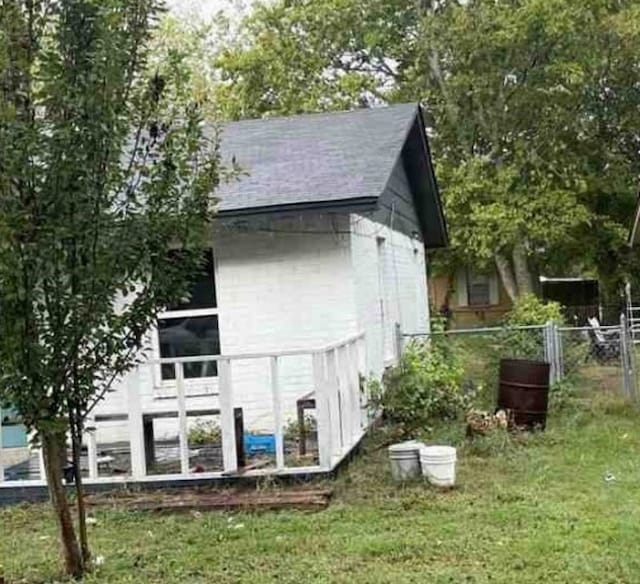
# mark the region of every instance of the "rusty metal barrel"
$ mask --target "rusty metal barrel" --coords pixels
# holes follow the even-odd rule
[[[520,359],[503,359],[500,363],[498,402],[498,407],[509,412],[516,426],[532,429],[545,429],[548,406],[550,365],[546,362]]]

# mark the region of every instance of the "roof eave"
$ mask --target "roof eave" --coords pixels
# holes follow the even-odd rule
[[[430,245],[430,249],[441,249],[449,247],[449,239],[448,228],[445,217],[438,183],[434,168],[432,155],[428,139],[426,132],[426,128],[422,106],[418,103],[417,111],[417,115],[419,119],[420,132],[427,159],[431,170],[431,177],[433,181],[434,191],[437,201],[437,206],[439,210],[439,221],[443,238],[442,244],[438,245]]]
[[[223,210],[217,211],[216,216],[221,219],[257,215],[279,214],[293,212],[315,211],[336,212],[362,211],[374,208],[378,201],[378,196],[364,197],[346,199],[283,204],[261,206]]]

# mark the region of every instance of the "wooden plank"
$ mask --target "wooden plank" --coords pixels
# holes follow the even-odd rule
[[[95,422],[123,421],[128,421],[129,417],[129,414],[97,414],[95,417]]]
[[[248,492],[183,492],[178,495],[138,496],[131,498],[93,498],[89,500],[89,506],[93,508],[105,505],[111,506],[120,504],[124,509],[138,511],[148,511],[158,513],[175,513],[197,511],[241,510],[273,510],[282,509],[323,510],[329,505],[332,495],[332,490],[307,490],[258,493],[254,491]]]
[[[275,428],[276,467],[277,471],[285,468],[283,430],[283,418],[279,374],[279,362],[277,356],[270,357],[270,370],[272,394]]]
[[[234,428],[235,436],[236,454],[237,464],[239,469],[246,469],[246,455],[244,445],[244,424],[243,409],[235,406],[234,411]]]
[[[173,358],[163,358],[150,360],[148,363],[157,365],[161,364],[190,363],[206,361],[212,361],[219,362],[225,360],[229,361],[236,360],[254,360],[270,358],[275,355],[279,357],[308,356],[313,352],[308,349],[296,349],[266,353],[244,353],[211,355],[202,355],[189,357]],[[323,347],[315,349],[318,352],[329,350],[348,343],[353,340],[362,338],[364,336],[362,332],[335,343],[332,343]]]
[[[332,450],[331,437],[331,424],[325,369],[324,353],[313,353],[313,374],[316,398],[317,421],[319,460],[319,465],[325,469],[330,469],[331,465],[331,454]]]
[[[184,384],[184,373],[183,366],[180,362],[176,367],[176,383],[178,410],[179,434],[179,446],[181,469],[181,473],[185,475],[189,474],[189,456],[188,433],[188,425],[186,399]]]
[[[216,408],[203,408],[195,409],[187,407],[186,411],[187,417],[198,417],[220,415],[220,409]],[[148,412],[143,415],[145,420],[154,419],[167,419],[179,417],[179,413],[176,411],[162,411],[160,412]]]
[[[236,446],[235,441],[235,428],[232,381],[230,360],[226,359],[218,361],[219,391],[219,399],[221,414],[222,444],[222,448],[224,471],[227,473],[234,473],[238,471]]]

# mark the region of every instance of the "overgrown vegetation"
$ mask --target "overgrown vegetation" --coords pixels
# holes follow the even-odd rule
[[[505,319],[503,328],[496,331],[472,333],[446,333],[440,318],[432,322],[432,334],[424,341],[414,341],[409,344],[399,365],[388,370],[380,383],[374,380],[369,382],[374,411],[383,411],[390,427],[398,438],[429,436],[433,426],[444,420],[453,419],[473,408],[492,412],[495,406],[500,359],[510,358],[540,360],[544,359],[544,334],[542,327],[550,322],[563,325],[562,307],[557,302],[545,302],[532,294],[526,294],[517,300]],[[580,381],[579,371],[587,361],[589,346],[588,338],[565,338],[566,378],[551,388],[551,404],[555,407],[564,407]]]
[[[545,301],[533,294],[525,294],[516,300],[506,317],[505,322],[506,326],[515,327],[521,326],[544,325],[549,322],[553,322],[557,324],[564,324],[564,318],[562,312],[562,306],[557,302]]]
[[[385,373],[381,384],[375,383],[371,385],[371,400],[374,407],[381,409],[387,421],[402,438],[415,437],[428,433],[431,426],[438,420],[453,419],[463,412],[469,403],[469,396],[463,390],[463,370],[455,355],[448,348],[446,340],[434,339],[429,342],[415,341],[411,342],[404,352],[398,365],[388,369]]]
[[[493,366],[497,371],[500,358],[510,357],[523,359],[540,360],[544,359],[544,345],[542,329],[527,329],[518,327],[541,327],[550,322],[560,325],[564,323],[561,304],[554,302],[545,302],[533,294],[525,294],[514,302],[512,309],[506,316],[504,323],[504,330],[498,334],[499,342],[493,356],[494,362]]]
[[[222,436],[221,426],[215,421],[210,420],[208,421],[199,420],[193,427],[189,429],[188,436],[188,443],[193,446],[198,446],[214,444],[221,444]]]
[[[637,278],[639,257],[624,246],[635,202],[640,162],[636,140],[640,130],[637,59],[640,49],[640,8],[636,0],[520,0],[470,1],[360,0],[276,0],[259,4],[242,25],[232,44],[210,57],[220,69],[222,79],[211,86],[226,117],[239,118],[369,106],[382,103],[423,102],[431,135],[451,236],[451,249],[436,254],[436,262],[449,270],[462,266],[497,269],[508,295],[513,299],[534,290],[536,273],[575,275],[585,270],[597,273],[605,291],[614,292],[625,276]]]
[[[512,584],[515,574],[521,584],[580,582],[584,584],[625,584],[635,582],[640,571],[637,543],[640,533],[640,508],[637,504],[637,485],[640,480],[640,437],[636,429],[640,420],[635,409],[593,385],[593,394],[585,391],[562,412],[552,411],[546,432],[515,437],[494,436],[467,444],[462,421],[434,425],[432,439],[459,447],[458,488],[444,494],[419,482],[399,486],[391,480],[386,449],[380,447],[383,436],[374,435],[366,441],[363,453],[332,486],[337,490],[329,510],[312,515],[290,511],[255,514],[209,513],[169,516],[135,513],[109,508],[93,512],[96,524],[89,526],[96,553],[104,563],[86,578],[88,584],[162,583],[167,584],[243,583],[288,584],[308,583],[369,584],[432,582],[439,584],[463,582]],[[0,510],[0,574],[7,582],[27,584],[58,581],[61,567],[56,558],[55,523],[46,507],[35,505]]]
[[[301,437],[301,432],[308,436],[317,431],[317,421],[316,417],[310,414],[305,414],[303,420],[302,427],[297,419],[288,419],[283,430],[283,439],[290,441],[298,441]]]

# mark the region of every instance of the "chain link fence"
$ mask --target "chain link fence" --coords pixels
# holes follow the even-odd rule
[[[498,386],[499,364],[502,359],[525,359],[545,361],[551,365],[550,380],[552,387],[569,384],[576,389],[594,389],[620,392],[630,400],[636,400],[635,351],[624,318],[618,326],[586,327],[560,327],[552,323],[540,326],[496,328],[461,329],[402,335],[403,344],[419,342],[432,342],[444,343],[450,353],[461,365],[464,371],[464,383],[468,390],[486,396],[487,401],[494,401]]]

